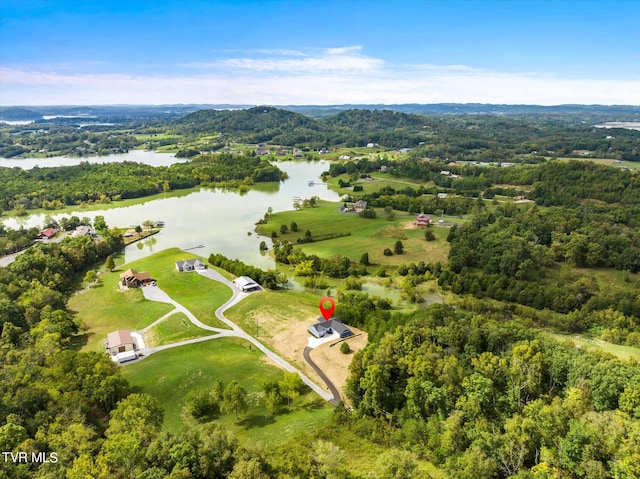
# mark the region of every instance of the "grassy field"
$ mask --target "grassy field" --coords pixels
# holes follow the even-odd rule
[[[197,258],[199,257],[176,248],[170,248],[125,266],[132,267],[139,271],[150,271],[152,276],[157,282],[158,286],[164,290],[170,296],[188,309],[201,321],[208,325],[216,327],[227,328],[225,324],[219,321],[215,316],[215,310],[232,296],[231,290],[222,284],[204,277],[194,272],[190,273],[180,273],[175,268],[175,262],[180,260]]]
[[[199,190],[199,188],[193,188],[189,189],[185,189],[172,191],[139,198],[128,199],[117,201],[113,201],[109,203],[84,203],[79,205],[67,206],[63,208],[54,210],[46,210],[41,208],[28,210],[29,214],[41,214],[46,215],[57,214],[68,214],[82,212],[86,212],[87,216],[91,217],[88,213],[95,211],[132,206],[146,203],[153,200],[175,197],[185,196]],[[8,217],[14,216],[12,211],[6,211],[2,213]],[[119,226],[117,225],[108,225],[111,226]]]
[[[557,159],[562,162],[577,161],[591,161],[595,163],[602,164],[614,167],[625,166],[629,168],[634,171],[638,171],[640,167],[640,163],[636,162],[625,161],[621,161],[617,164],[615,159],[592,158],[588,157],[580,158],[570,158],[562,157]]]
[[[185,430],[197,426],[197,422],[183,413],[185,395],[193,389],[210,388],[217,379],[225,383],[236,379],[249,393],[250,409],[237,422],[234,415],[223,415],[217,420],[244,442],[256,445],[280,443],[306,430],[311,430],[325,423],[331,413],[331,408],[313,393],[295,400],[292,412],[272,417],[259,402],[263,383],[267,380],[280,380],[283,376],[282,370],[266,362],[263,354],[254,348],[249,349],[249,343],[233,338],[221,338],[162,351],[140,361],[122,368],[122,375],[138,390],[155,396],[165,408],[164,429],[171,431]]]
[[[152,347],[168,344],[203,336],[211,335],[212,332],[200,328],[191,323],[185,314],[179,312],[172,315],[160,323],[151,328],[145,333],[144,338],[147,346]]]
[[[120,270],[110,273],[104,273],[100,275],[103,285],[73,296],[69,302],[69,308],[76,313],[76,320],[80,322],[82,334],[74,342],[85,351],[103,351],[106,338],[109,332],[121,329],[134,330],[142,329],[173,309],[172,305],[147,301],[139,289],[126,291],[120,291],[118,285]]]
[[[610,343],[596,338],[590,338],[580,335],[574,335],[555,333],[546,333],[561,341],[570,340],[578,347],[588,350],[600,350],[611,354],[623,360],[633,359],[640,361],[640,348]]]
[[[328,178],[327,183],[331,189],[342,195],[352,195],[357,197],[367,192],[367,194],[377,192],[383,188],[390,187],[399,190],[409,187],[416,189],[421,185],[428,186],[432,186],[434,182],[422,182],[405,178],[401,179],[396,179],[385,174],[379,173],[372,173],[373,181],[365,181],[359,180],[357,184],[363,186],[363,191],[359,192],[353,193],[352,188],[342,188],[338,185],[340,180],[347,182],[350,180],[350,175],[346,174]]]
[[[258,294],[251,295],[225,312],[226,316],[240,326],[250,334],[261,339],[272,337],[274,331],[278,325],[287,323],[293,319],[306,318],[314,319],[319,316],[318,306],[320,297],[311,293],[286,290],[279,291],[265,291]],[[260,317],[270,318],[269,328],[264,324],[260,325]]]
[[[139,271],[149,271],[152,277],[165,292],[188,309],[202,321],[212,326],[226,328],[226,325],[215,318],[214,310],[231,297],[231,290],[222,284],[203,277],[196,273],[178,273],[174,266],[175,261],[194,258],[195,256],[175,248],[163,251],[126,265],[120,265],[112,272],[102,272],[99,276],[102,282],[100,286],[74,296],[69,303],[70,309],[76,313],[76,318],[82,325],[83,334],[79,336],[75,342],[85,350],[102,350],[104,341],[109,332],[120,329],[138,330],[145,327],[173,309],[172,305],[149,301],[144,298],[141,289],[122,291],[118,288],[119,274],[129,268]]]
[[[447,261],[449,245],[446,241],[449,229],[441,227],[431,227],[437,239],[431,242],[424,241],[424,229],[405,229],[405,223],[413,221],[414,216],[397,216],[391,222],[381,214],[376,219],[364,219],[355,214],[342,214],[337,211],[341,204],[321,201],[318,207],[272,214],[267,225],[259,225],[257,232],[270,237],[273,230],[277,232],[279,240],[287,240],[295,244],[297,239],[303,237],[308,229],[312,235],[341,234],[349,233],[351,235],[333,239],[304,244],[300,246],[306,253],[326,257],[346,256],[357,262],[364,252],[368,252],[371,263],[385,265],[397,265],[403,263],[424,261],[426,262]],[[405,253],[388,257],[383,255],[385,247],[393,250],[396,240],[401,240],[404,246]],[[280,228],[283,224],[289,227],[292,222],[297,222],[299,232],[280,233]]]

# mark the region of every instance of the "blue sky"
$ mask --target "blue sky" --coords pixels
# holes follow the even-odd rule
[[[640,104],[640,0],[495,0],[296,1],[48,0],[1,0],[0,5],[0,105],[228,103],[257,104],[430,103],[455,102],[551,104]]]

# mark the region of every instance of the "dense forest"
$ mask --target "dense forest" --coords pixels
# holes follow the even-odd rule
[[[398,324],[379,335],[379,339],[355,357],[349,382],[349,394],[355,406],[355,413],[343,415],[343,422],[361,435],[420,456],[440,465],[451,478],[475,479],[490,478],[610,477],[631,478],[640,475],[640,367],[637,363],[623,362],[605,354],[597,355],[576,349],[570,342],[563,344],[525,327],[516,321],[503,321],[480,315],[457,313],[447,306],[434,306],[411,317],[392,318],[389,312],[379,310],[360,295],[341,298],[340,315],[354,324],[380,330],[376,323]],[[369,313],[363,318],[363,307]]]

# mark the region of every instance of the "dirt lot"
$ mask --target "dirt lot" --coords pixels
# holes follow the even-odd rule
[[[355,353],[366,346],[368,338],[367,332],[350,327],[354,335],[345,341],[350,345],[351,352],[347,354],[340,353],[340,340],[338,339],[325,343],[315,348],[310,354],[311,358],[325,373],[335,385],[341,393],[344,401],[344,389],[349,373],[348,369]]]
[[[259,340],[264,342],[295,366],[300,369],[315,382],[324,388],[324,384],[313,370],[304,360],[302,354],[311,336],[307,328],[319,319],[313,313],[302,314],[299,310],[293,314],[281,314],[272,315],[267,311],[253,311],[248,314],[259,323]],[[348,340],[352,352],[346,355],[341,353],[338,344],[332,347],[329,345],[336,343],[337,339],[319,346],[311,353],[311,357],[332,381],[341,392],[344,387],[348,376],[348,367],[355,353],[367,344],[367,333],[351,327],[355,337]]]

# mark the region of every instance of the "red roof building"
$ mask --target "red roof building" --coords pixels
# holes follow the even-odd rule
[[[430,225],[431,221],[430,217],[427,215],[423,213],[419,214],[413,224],[417,227],[427,227]]]
[[[45,239],[50,239],[55,236],[57,232],[56,228],[48,228],[43,230],[42,230],[39,235],[40,238]]]

